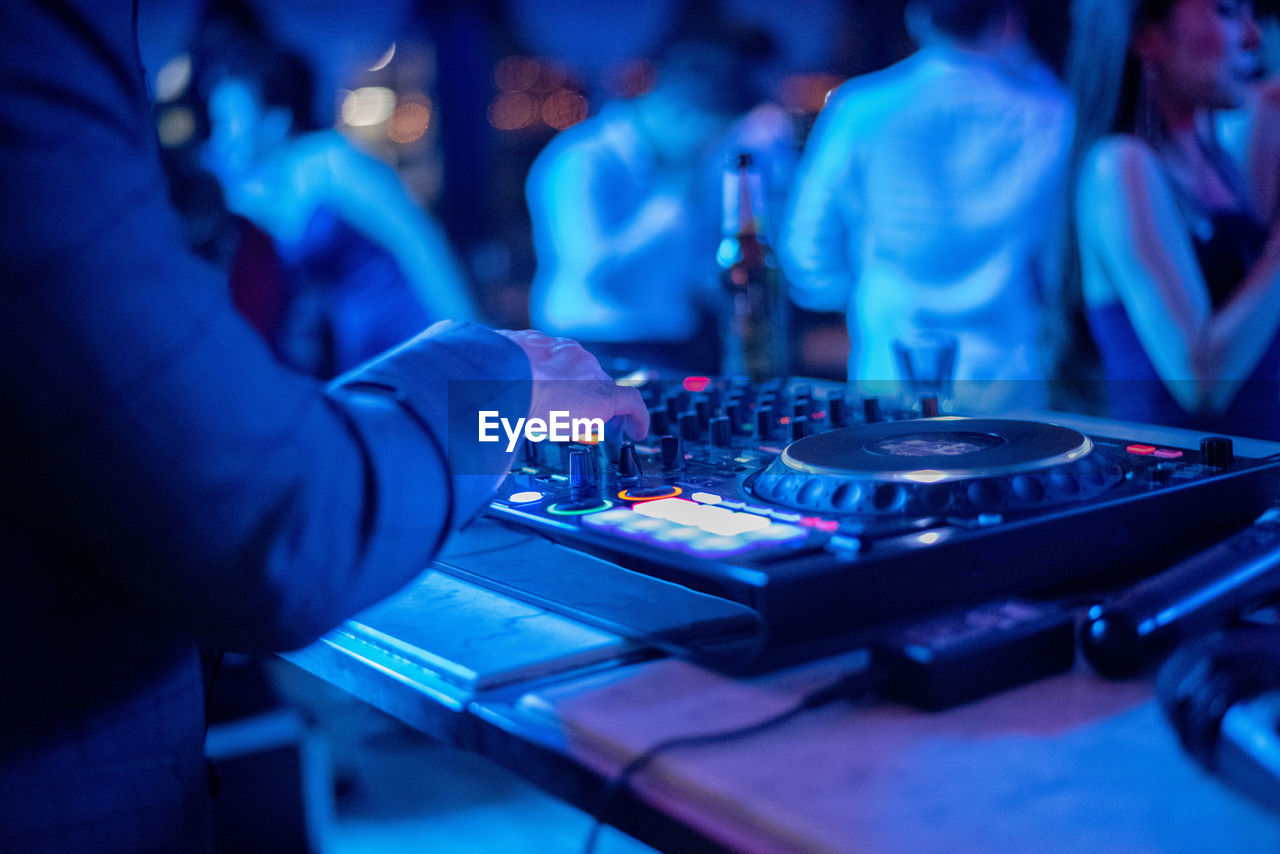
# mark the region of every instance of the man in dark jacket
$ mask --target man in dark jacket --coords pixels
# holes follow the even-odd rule
[[[493,409],[519,416],[555,405],[589,418],[627,414],[636,435],[647,430],[647,415],[635,391],[616,388],[577,345],[528,333],[500,334],[462,323],[441,326],[326,387],[281,368],[230,304],[225,279],[186,252],[167,200],[133,33],[131,0],[11,0],[0,7],[0,460],[4,475],[0,507],[0,851],[197,851],[208,844],[208,792],[203,759],[203,696],[197,647],[261,651],[303,646],[350,614],[390,594],[422,570],[450,527],[477,512],[507,466],[505,443],[479,444],[447,426],[449,413]]]

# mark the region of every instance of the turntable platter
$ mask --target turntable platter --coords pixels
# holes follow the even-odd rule
[[[946,417],[865,424],[806,437],[792,444],[745,485],[757,498],[795,510],[902,519],[938,516],[985,518],[993,514],[1027,512],[1099,495],[1122,481],[1125,473],[1118,465],[1092,456],[1093,441],[1078,431],[1052,424],[1024,420]]]
[[[1047,423],[1016,420],[949,417],[898,422],[873,423],[815,435],[794,442],[785,449],[779,460],[790,470],[810,474],[854,476],[879,481],[938,482],[1021,473],[1073,462],[1087,455],[1093,447],[1090,439],[1075,430]]]

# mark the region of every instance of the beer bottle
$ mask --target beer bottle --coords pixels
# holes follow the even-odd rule
[[[789,368],[788,315],[787,295],[765,228],[765,199],[761,175],[750,153],[742,152],[732,158],[724,176],[722,236],[717,255],[722,286],[730,306],[724,337],[725,345],[723,372],[727,375],[745,375],[757,381],[786,376]]]

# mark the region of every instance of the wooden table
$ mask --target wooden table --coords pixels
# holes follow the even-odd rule
[[[663,850],[938,852],[975,851],[1061,852],[1280,852],[1280,818],[1256,806],[1199,769],[1181,750],[1155,704],[1149,679],[1104,682],[1079,662],[1073,671],[942,713],[924,713],[872,697],[836,702],[744,740],[665,753],[639,774],[615,813],[618,827]],[[597,807],[603,782],[639,753],[664,738],[738,727],[785,709],[812,688],[864,665],[857,652],[750,679],[728,677],[658,653],[615,635],[431,570],[403,593],[286,659],[441,740],[489,757],[587,810]],[[594,560],[536,540],[520,546],[520,560]],[[494,534],[482,525],[458,538],[443,558],[485,549]],[[488,557],[506,559],[501,548]]]

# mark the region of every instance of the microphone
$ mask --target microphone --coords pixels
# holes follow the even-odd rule
[[[1177,644],[1221,627],[1280,592],[1280,515],[1271,510],[1250,527],[1140,583],[1102,604],[1091,608],[1081,633],[1081,646],[1086,658],[1100,674],[1116,679],[1133,675],[1168,654]]]
[[[1184,748],[1197,762],[1252,799],[1273,810],[1280,810],[1280,626],[1235,628],[1206,637],[1175,652],[1160,670],[1156,685],[1158,700]]]

